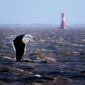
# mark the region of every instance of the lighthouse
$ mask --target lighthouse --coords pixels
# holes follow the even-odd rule
[[[66,19],[64,13],[62,13],[61,16],[61,27],[60,25],[61,29],[62,29],[66,30],[67,26]]]

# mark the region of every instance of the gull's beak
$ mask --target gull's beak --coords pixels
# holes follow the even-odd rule
[[[34,42],[36,38],[34,36],[31,40],[31,42]]]
[[[37,39],[35,38],[34,36],[33,40]]]
[[[28,42],[34,42],[35,38],[34,37]]]

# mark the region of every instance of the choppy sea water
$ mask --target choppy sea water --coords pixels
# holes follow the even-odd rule
[[[15,51],[14,51],[12,46],[10,42],[9,35],[10,37],[13,33],[11,32],[14,30],[10,31],[9,30],[10,35],[5,32],[7,31],[2,31],[2,33],[0,35],[0,40],[1,38],[0,45],[0,81],[1,85],[48,85],[46,84],[53,85],[61,85],[65,83],[65,85],[83,85],[85,84],[84,79],[85,81],[85,55],[84,51],[85,45],[84,47],[84,42],[78,40],[82,40],[82,33],[77,32],[77,33],[75,36],[78,35],[79,35],[80,39],[73,41],[74,37],[73,37],[74,35],[71,35],[71,31],[70,34],[70,35],[66,32],[64,37],[59,35],[61,35],[62,34],[55,33],[55,36],[50,30],[49,34],[47,31],[46,34],[44,31],[40,33],[41,32],[34,32],[38,40],[39,37],[39,40],[27,46],[27,50],[25,55],[24,55],[22,60],[19,63],[15,62]],[[70,36],[70,39],[68,39],[66,38],[66,34]],[[17,31],[13,34],[15,35],[17,32]],[[56,41],[56,36],[57,38],[58,41]],[[44,32],[45,34],[43,37]],[[54,59],[55,61],[51,60]],[[46,39],[44,38],[47,37]],[[76,36],[75,38],[77,38]],[[22,34],[22,31],[21,32]],[[76,32],[74,33],[75,34]]]

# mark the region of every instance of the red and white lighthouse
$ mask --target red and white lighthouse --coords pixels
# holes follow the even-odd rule
[[[66,30],[67,26],[66,19],[64,13],[62,13],[61,16],[61,26],[60,27],[65,30]]]

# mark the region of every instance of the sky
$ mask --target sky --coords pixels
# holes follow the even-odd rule
[[[61,21],[61,13],[64,12],[66,17],[67,23],[68,25],[79,24],[85,24],[85,0],[0,0],[0,24],[29,24],[27,25],[32,24],[54,24],[59,25]]]

